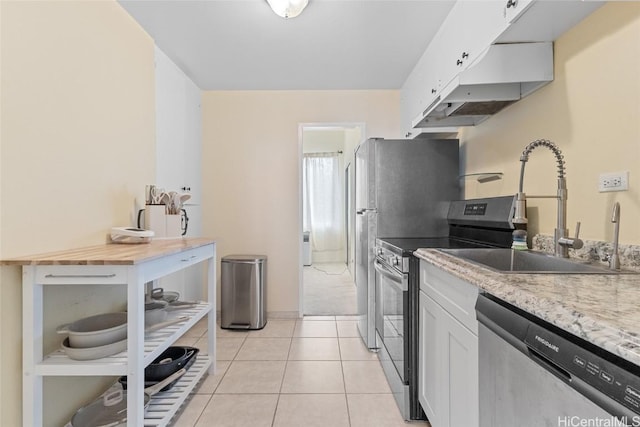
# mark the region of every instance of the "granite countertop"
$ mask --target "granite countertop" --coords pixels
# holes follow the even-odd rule
[[[640,275],[627,274],[613,275],[565,274],[502,274],[435,249],[419,249],[414,253],[418,257],[502,300],[526,311],[552,324],[625,359],[640,366]]]

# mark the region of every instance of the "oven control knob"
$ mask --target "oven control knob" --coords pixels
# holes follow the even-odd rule
[[[394,257],[392,263],[394,266],[398,266],[400,262],[398,257]]]
[[[384,255],[383,254],[383,250],[382,248],[378,248],[377,250],[377,254],[380,256]]]

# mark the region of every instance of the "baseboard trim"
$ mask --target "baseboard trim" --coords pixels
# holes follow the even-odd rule
[[[300,317],[298,311],[275,311],[273,312],[267,312],[267,318],[270,319],[297,319]]]
[[[267,312],[267,319],[297,319],[300,317],[298,311],[275,311],[271,312]],[[219,320],[221,319],[221,311],[217,309],[216,314],[216,319]]]

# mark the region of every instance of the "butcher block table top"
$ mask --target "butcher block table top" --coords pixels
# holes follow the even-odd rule
[[[149,243],[133,244],[121,244],[111,243],[53,252],[0,260],[0,265],[135,265],[168,255],[212,244],[216,241],[206,238],[177,238],[175,239],[163,239],[153,240]]]

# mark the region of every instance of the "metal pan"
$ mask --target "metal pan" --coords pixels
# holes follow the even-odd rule
[[[195,361],[199,350],[198,348],[190,347],[169,347],[165,352],[145,368],[145,387],[154,385],[168,377],[179,370],[183,368],[188,371]],[[124,389],[127,390],[127,376],[121,376],[118,380]],[[167,391],[173,387],[177,381],[175,380],[160,391]]]
[[[180,296],[180,293],[175,291],[167,291],[162,288],[156,288],[152,290],[151,295],[152,299],[157,300],[165,301],[169,303],[173,302],[178,300]]]
[[[159,300],[154,302],[145,303],[145,326],[148,327],[165,321],[167,317],[168,313],[167,307],[168,303],[164,301]]]
[[[127,390],[116,390],[106,394],[92,403],[79,409],[72,418],[71,423],[71,427],[113,427],[125,425],[127,421]],[[160,391],[162,388],[181,377],[186,371],[184,368],[169,377],[153,386],[146,388],[144,392],[144,408],[147,408],[152,396]]]

